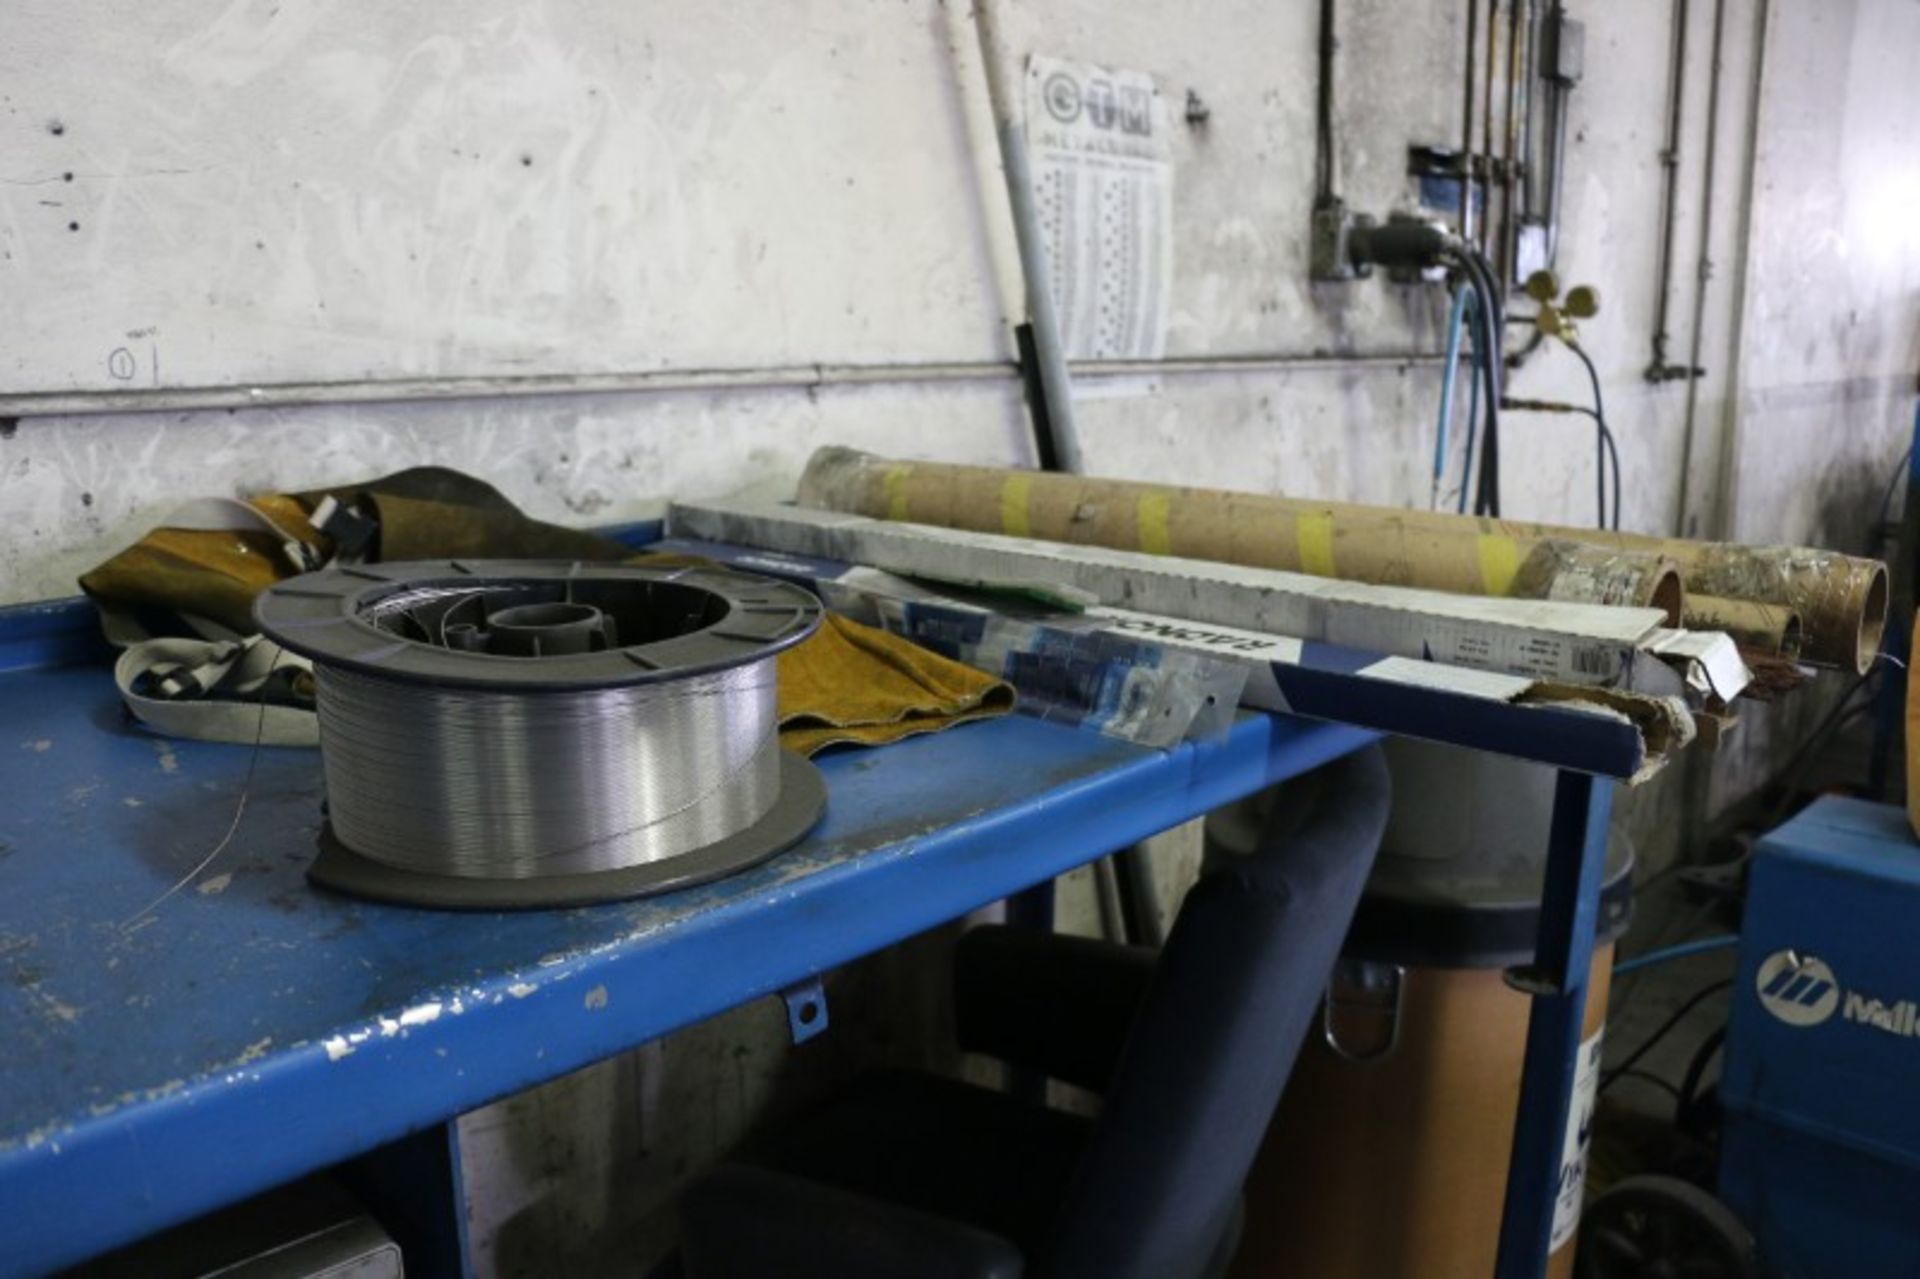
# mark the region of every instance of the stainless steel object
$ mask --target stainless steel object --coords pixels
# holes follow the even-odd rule
[[[824,789],[811,765],[778,749],[775,656],[819,625],[819,602],[799,587],[725,570],[544,562],[444,561],[344,567],[291,579],[264,592],[254,610],[263,632],[313,661],[329,818],[311,875],[319,883],[364,895],[430,905],[477,908],[572,904],[639,895],[717,877],[760,860],[800,839],[824,807]]]

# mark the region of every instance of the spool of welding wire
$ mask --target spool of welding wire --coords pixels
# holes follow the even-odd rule
[[[637,896],[716,878],[763,860],[800,839],[824,810],[825,789],[812,765],[777,746],[776,655],[818,626],[821,605],[802,588],[727,570],[514,561],[445,561],[344,567],[298,577],[270,588],[256,601],[255,618],[269,638],[313,660],[328,817],[309,877],[331,888],[387,900],[461,909],[569,905]]]

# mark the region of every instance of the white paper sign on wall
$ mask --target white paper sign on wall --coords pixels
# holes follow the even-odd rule
[[[1026,129],[1039,219],[1049,254],[1050,283],[1069,359],[1153,359],[1164,355],[1171,276],[1171,165],[1166,108],[1151,76],[1034,55],[1027,69]]]

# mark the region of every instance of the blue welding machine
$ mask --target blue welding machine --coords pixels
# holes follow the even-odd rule
[[[1725,1118],[1720,1164],[1720,1195],[1751,1228],[1768,1271],[1792,1279],[1911,1279],[1920,1274],[1920,847],[1901,808],[1831,797],[1820,799],[1762,841],[1753,858],[1720,1092]]]

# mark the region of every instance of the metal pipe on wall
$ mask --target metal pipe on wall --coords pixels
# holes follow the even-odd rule
[[[448,378],[358,382],[295,383],[264,386],[216,386],[128,392],[84,391],[0,395],[0,419],[156,412],[173,412],[563,396],[739,390],[764,390],[1014,380],[1022,373],[1013,361],[987,360],[884,365],[826,364],[763,368],[662,370],[630,373]],[[1119,359],[1068,363],[1076,378],[1168,376],[1243,375],[1266,371],[1397,370],[1440,363],[1441,357],[1427,350],[1336,355],[1319,352],[1232,353],[1153,360]]]
[[[1546,259],[1549,265],[1556,263],[1565,160],[1565,141],[1570,86],[1558,74],[1564,70],[1562,44],[1566,38],[1567,12],[1561,0],[1556,0],[1550,15],[1554,31],[1556,72],[1547,125],[1548,134],[1545,145],[1551,147],[1550,168],[1545,180]]]
[[[1661,229],[1656,277],[1654,328],[1651,339],[1651,359],[1646,374],[1648,380],[1657,383],[1679,375],[1668,360],[1669,318],[1674,240],[1677,215],[1679,163],[1686,76],[1688,34],[1690,26],[1690,0],[1675,0],[1670,59],[1666,136],[1660,159],[1662,168]]]
[[[1734,505],[1741,476],[1736,467],[1740,454],[1740,398],[1743,373],[1740,356],[1747,337],[1747,292],[1753,283],[1753,210],[1761,169],[1761,117],[1766,101],[1766,52],[1774,21],[1773,0],[1761,0],[1753,18],[1753,74],[1747,102],[1747,137],[1745,141],[1745,172],[1741,177],[1740,212],[1740,239],[1734,250],[1734,261],[1741,266],[1730,305],[1733,338],[1726,345],[1728,368],[1721,435],[1712,533],[1717,539],[1734,537]]]
[[[1543,99],[1542,84],[1541,47],[1547,12],[1534,0],[1528,0],[1527,55],[1525,61],[1526,102],[1521,124],[1522,134],[1520,153],[1524,160],[1521,182],[1522,204],[1530,218],[1538,218],[1544,205],[1544,193],[1541,182],[1544,165],[1538,152],[1540,144],[1536,129],[1539,102]]]
[[[1337,163],[1333,124],[1335,94],[1336,0],[1321,0],[1319,15],[1315,136],[1316,202],[1324,204],[1336,199]]]
[[[1477,55],[1479,0],[1467,0],[1467,11],[1462,112],[1462,141],[1459,160],[1461,168],[1459,233],[1463,241],[1472,243],[1475,230],[1474,189],[1474,97]]]
[[[1706,298],[1713,271],[1711,241],[1717,168],[1720,89],[1722,80],[1725,15],[1725,0],[1715,0],[1705,142],[1702,167],[1698,253],[1687,374],[1688,382],[1674,528],[1677,536],[1687,536],[1687,516],[1692,491],[1691,482],[1704,334]],[[1756,90],[1755,113],[1759,109]]]
[[[1521,206],[1518,196],[1520,175],[1525,164],[1520,145],[1523,83],[1522,70],[1525,60],[1522,55],[1523,32],[1530,36],[1533,0],[1524,0],[1528,16],[1523,25],[1522,0],[1509,0],[1505,132],[1502,179],[1504,223],[1501,236],[1498,283],[1503,290],[1513,284],[1517,274],[1517,253]]]
[[[1481,117],[1482,142],[1480,147],[1483,198],[1479,230],[1478,248],[1483,257],[1488,256],[1491,245],[1492,216],[1490,207],[1494,156],[1494,75],[1498,57],[1498,0],[1487,0],[1487,15],[1485,37],[1485,68],[1481,83],[1482,96]]]

